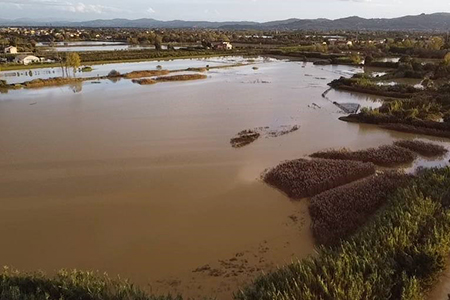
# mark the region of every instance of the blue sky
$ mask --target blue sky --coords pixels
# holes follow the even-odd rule
[[[153,18],[163,20],[171,20],[175,19],[219,21],[232,20],[266,21],[290,18],[337,18],[356,15],[363,17],[395,17],[410,14],[414,14],[438,12],[450,12],[450,0],[433,0],[429,1],[417,0],[154,0],[18,0],[0,0],[0,18],[8,19],[19,18],[28,18],[58,20],[82,20],[120,18],[134,19],[139,18]]]

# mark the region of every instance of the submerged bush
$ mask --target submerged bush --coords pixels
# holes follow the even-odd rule
[[[264,181],[268,184],[286,193],[290,198],[297,199],[314,196],[325,191],[351,182],[371,175],[375,173],[375,169],[374,164],[351,161],[327,160],[317,159],[311,160],[299,159],[297,160],[289,161],[281,164],[268,172],[264,177]]]
[[[388,145],[377,148],[372,148],[364,150],[356,151],[351,151],[347,149],[335,150],[329,150],[315,153],[310,156],[316,158],[328,159],[347,160],[366,162],[371,162],[377,165],[381,166],[390,167],[413,162],[416,158],[415,154],[411,151],[407,149],[395,146]]]
[[[253,283],[234,295],[237,300],[301,300],[327,299],[332,300],[387,299],[395,300],[406,299],[423,299],[423,295],[444,268],[446,260],[450,252],[450,214],[448,206],[443,205],[442,200],[450,185],[450,167],[439,170],[430,170],[424,171],[406,187],[400,189],[389,197],[387,203],[368,224],[359,230],[353,237],[334,248],[320,248],[316,256],[294,263],[256,279]]]
[[[314,236],[319,243],[329,245],[335,244],[352,234],[362,225],[367,222],[368,218],[380,208],[385,202],[389,194],[408,182],[408,176],[395,171],[375,175],[365,179],[340,187],[336,188],[320,194],[312,198],[309,209],[312,220],[312,228]]]

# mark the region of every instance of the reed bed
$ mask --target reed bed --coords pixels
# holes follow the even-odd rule
[[[407,184],[410,177],[397,171],[388,171],[356,182],[324,192],[312,198],[309,209],[312,220],[312,230],[315,238],[320,244],[329,245],[335,245],[343,239],[348,237],[364,224],[386,201],[389,195],[398,188]]]
[[[150,85],[158,83],[155,80],[147,78],[143,78],[145,79],[133,79],[132,82],[137,84],[144,85]]]
[[[262,275],[251,284],[235,294],[235,300],[293,300],[297,299],[308,300],[322,299],[333,300],[366,299],[415,300],[426,299],[426,293],[444,269],[450,252],[450,207],[442,201],[450,186],[450,168],[440,169],[426,170],[404,187],[391,194],[383,207],[358,232],[336,247],[319,247],[317,254],[301,261],[294,262],[273,272]]]
[[[160,77],[157,77],[155,80],[159,82],[164,82],[181,81],[198,80],[207,78],[207,76],[202,74],[187,74],[183,75],[176,75]]]
[[[445,147],[433,143],[429,143],[417,140],[403,140],[401,141],[397,141],[393,144],[397,146],[408,149],[423,156],[428,157],[442,156],[448,153],[448,151]]]
[[[289,161],[281,164],[268,172],[264,177],[264,181],[268,184],[284,192],[292,199],[301,199],[307,197],[311,197],[325,191],[369,176],[375,174],[375,166],[371,163],[365,163],[353,161],[313,159],[313,160],[299,159],[297,160]]]
[[[166,70],[146,70],[142,71],[133,71],[125,74],[122,76],[128,79],[137,78],[148,77],[157,76],[166,75],[170,73],[170,71]]]
[[[348,160],[366,162],[371,162],[377,165],[385,167],[392,167],[413,162],[417,156],[413,152],[407,149],[393,145],[386,145],[378,148],[370,148],[365,150],[355,151],[351,151],[347,149],[335,150],[329,150],[315,153],[310,156],[316,158],[340,160]]]

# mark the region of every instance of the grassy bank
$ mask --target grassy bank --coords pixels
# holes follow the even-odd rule
[[[105,274],[101,274],[92,272],[72,271],[61,271],[54,276],[48,277],[41,273],[22,273],[5,269],[0,275],[0,299],[11,300],[96,300],[182,300],[182,296],[154,296],[126,281],[118,279],[112,279]]]
[[[445,168],[440,170],[429,170],[422,173],[406,187],[389,196],[387,203],[368,224],[338,247],[332,248],[320,248],[317,256],[293,263],[274,272],[262,276],[235,295],[237,300],[266,300],[322,299],[345,300],[370,299],[391,299],[414,300],[425,299],[425,294],[443,270],[450,251],[450,217],[449,204],[450,168]]]
[[[399,84],[391,86],[384,86],[378,85],[372,80],[364,78],[348,78],[341,77],[341,78],[333,81],[328,85],[335,89],[370,94],[380,96],[396,98],[411,98],[416,94],[422,92],[422,90],[409,85],[403,84]]]

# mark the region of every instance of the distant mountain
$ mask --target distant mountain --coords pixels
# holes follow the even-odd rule
[[[434,14],[424,14],[413,16],[407,16],[389,19],[385,18],[373,19],[366,19],[355,16],[333,20],[327,19],[291,19],[267,22],[263,23],[241,21],[243,22],[224,22],[190,21],[177,20],[169,21],[163,21],[147,18],[133,20],[125,19],[96,20],[75,22],[67,21],[49,21],[26,19],[22,19],[10,20],[0,19],[0,26],[44,26],[67,27],[103,27],[146,28],[200,28],[223,29],[244,29],[273,30],[363,30],[373,31],[376,30],[395,31],[450,31],[450,13],[436,13]]]

